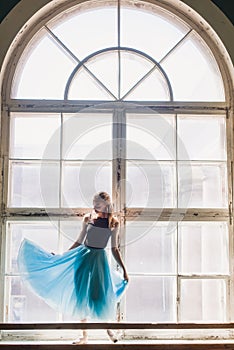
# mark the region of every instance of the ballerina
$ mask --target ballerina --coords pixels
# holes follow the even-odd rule
[[[125,266],[118,247],[119,225],[119,221],[113,214],[113,208],[109,194],[102,191],[94,195],[93,202],[93,212],[84,216],[81,231],[77,239],[67,252],[60,255],[49,253],[29,240],[24,240],[21,245],[18,255],[18,265],[20,274],[25,281],[32,288],[35,293],[41,297],[51,306],[57,310],[67,314],[79,317],[82,322],[86,322],[87,319],[105,321],[114,320],[116,315],[116,306],[121,297],[126,289],[129,279]],[[113,257],[121,269],[122,273],[111,268],[107,256],[105,249],[110,238],[111,242],[111,249]],[[72,343],[75,344],[83,344],[87,343],[88,339],[87,331],[83,329],[83,336]],[[116,342],[118,339],[112,330],[106,330],[111,341]]]

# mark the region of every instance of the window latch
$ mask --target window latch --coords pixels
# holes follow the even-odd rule
[[[233,208],[232,201],[230,201],[229,204],[229,221],[231,226],[232,224],[232,223],[233,219],[232,221],[233,215]]]

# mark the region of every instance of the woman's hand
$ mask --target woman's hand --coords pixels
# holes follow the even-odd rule
[[[123,274],[124,280],[128,282],[129,280],[129,279],[126,269],[119,251],[118,247],[114,246],[113,248],[112,246],[112,253],[115,259],[118,264],[123,270]]]
[[[125,269],[124,274],[124,281],[125,279],[128,283],[129,281],[129,277]]]

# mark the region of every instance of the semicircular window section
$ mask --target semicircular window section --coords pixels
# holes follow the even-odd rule
[[[10,97],[20,99],[53,99],[64,100],[64,95],[69,99],[84,100],[166,101],[170,100],[181,101],[225,101],[222,77],[217,63],[206,43],[195,30],[175,15],[157,6],[139,1],[129,2],[121,1],[119,8],[116,1],[111,1],[108,6],[101,1],[97,4],[79,5],[70,10],[63,12],[54,19],[50,21],[37,33],[29,43],[20,58],[14,77]],[[69,94],[67,88],[70,82]]]

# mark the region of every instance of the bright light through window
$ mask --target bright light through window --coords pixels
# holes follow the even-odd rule
[[[6,322],[55,322],[59,320],[72,321],[69,317],[57,313],[25,287],[19,279],[16,261],[18,249],[23,238],[29,238],[49,251],[64,252],[76,238],[81,227],[81,218],[92,206],[93,193],[103,190],[109,192],[115,201],[114,209],[121,222],[120,247],[127,265],[131,281],[125,298],[120,305],[118,317],[130,322],[229,322],[231,271],[231,241],[229,220],[231,211],[230,198],[232,191],[229,179],[231,127],[226,113],[230,106],[225,102],[224,83],[214,54],[193,25],[180,18],[178,14],[146,1],[91,1],[85,1],[50,18],[30,40],[19,58],[12,83],[8,88],[8,114],[3,122],[9,141],[4,152],[4,205],[6,209],[4,227],[4,306]]]
[[[172,99],[183,101],[224,101],[224,91],[222,78],[216,62],[209,49],[200,36],[179,18],[156,6],[145,6],[141,8],[134,4],[126,6],[123,1],[120,8],[120,22],[118,16],[117,6],[91,8],[82,12],[82,5],[68,14],[61,14],[45,26],[28,45],[19,62],[12,87],[12,98],[43,99],[63,99],[66,94],[66,88],[72,86],[67,95],[69,99],[92,100],[154,100],[158,101]]]

